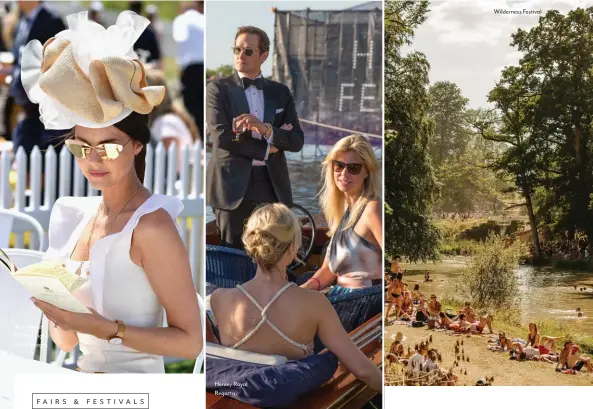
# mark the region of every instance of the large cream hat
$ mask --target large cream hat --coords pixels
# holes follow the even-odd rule
[[[116,24],[106,29],[102,26],[88,19],[88,11],[67,16],[68,28],[47,41],[43,46],[36,40],[29,42],[23,50],[21,66],[21,77],[23,85],[31,101],[39,104],[41,119],[47,129],[69,129],[77,125],[93,128],[102,128],[115,124],[135,112],[142,114],[149,114],[155,105],[159,105],[165,96],[165,86],[147,86],[144,67],[133,49],[133,45],[149,23],[147,19],[131,11],[124,11],[118,16]]]

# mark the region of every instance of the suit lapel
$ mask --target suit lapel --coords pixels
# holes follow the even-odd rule
[[[275,94],[275,90],[273,85],[268,79],[264,79],[264,85],[263,89],[264,97],[264,123],[268,123],[273,124],[275,116],[276,104]]]
[[[234,71],[232,78],[233,86],[228,87],[230,88],[232,108],[234,111],[234,117],[238,116],[242,114],[247,114],[250,112],[248,102],[238,74]]]

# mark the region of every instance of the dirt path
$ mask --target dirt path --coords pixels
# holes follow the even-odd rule
[[[582,372],[575,375],[568,375],[555,372],[555,364],[530,361],[524,362],[510,361],[508,353],[499,353],[490,351],[486,348],[488,336],[457,336],[449,335],[443,332],[433,331],[423,328],[413,328],[406,325],[391,325],[385,327],[384,342],[385,353],[387,353],[393,341],[392,336],[401,331],[407,338],[404,343],[405,351],[409,347],[413,350],[415,344],[428,339],[432,334],[432,342],[431,347],[438,349],[443,359],[441,366],[448,369],[453,366],[455,358],[455,345],[457,341],[463,341],[463,349],[470,362],[463,362],[453,372],[459,377],[457,385],[474,385],[478,379],[493,376],[495,386],[525,386],[529,385],[550,386],[556,385],[569,386],[593,386],[593,374]],[[385,366],[386,371],[390,370]]]

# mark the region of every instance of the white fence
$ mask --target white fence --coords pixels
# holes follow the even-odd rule
[[[44,154],[36,146],[28,158],[21,147],[14,156],[9,150],[0,151],[0,208],[15,209],[32,216],[41,223],[47,235],[51,210],[56,200],[56,191],[59,196],[95,196],[100,193],[93,189],[85,179],[79,167],[72,165],[73,156],[65,147],[58,154],[52,146]],[[161,142],[155,149],[151,146],[147,146],[146,163],[146,171],[144,185],[154,193],[176,196],[183,201],[184,208],[178,220],[189,257],[196,290],[203,295],[204,259],[204,199],[202,185],[202,145],[198,142],[194,145],[184,145],[181,150],[182,163],[178,173],[178,148],[174,144],[167,150]],[[24,248],[24,234],[29,227],[16,221],[13,230],[15,234],[15,247]],[[16,185],[11,187],[10,176],[13,160],[15,164],[16,178]],[[30,248],[37,248],[38,238],[31,233]],[[45,169],[42,173],[42,156],[44,156]]]

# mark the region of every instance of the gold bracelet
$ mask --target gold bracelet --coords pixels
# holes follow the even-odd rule
[[[268,123],[265,123],[265,125],[267,128],[266,132],[265,132],[264,136],[267,140],[271,136],[273,129],[272,125]]]

